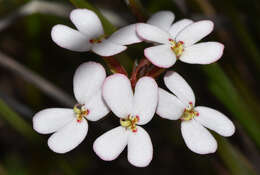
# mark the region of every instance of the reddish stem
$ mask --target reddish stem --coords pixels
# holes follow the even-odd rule
[[[164,72],[165,72],[166,69],[155,67],[153,69],[145,74],[145,76],[149,76],[154,78],[155,79]]]
[[[130,79],[132,87],[133,88],[134,88],[136,83],[140,77],[144,75],[146,73],[145,70],[146,72],[145,68],[149,66],[151,63],[145,58],[143,58],[138,65],[133,71]]]
[[[123,66],[113,57],[103,57],[104,60],[107,64],[112,73],[120,73],[125,75],[128,76],[128,74]]]
[[[130,79],[131,81],[132,88],[134,89],[135,86],[138,80],[139,79],[144,76],[148,76],[153,78],[155,79],[165,71],[167,69],[158,68],[151,64],[151,62],[145,58],[143,58],[138,65],[138,66],[133,69],[132,74]]]

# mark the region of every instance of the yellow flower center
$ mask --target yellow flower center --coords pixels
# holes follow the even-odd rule
[[[125,119],[120,119],[120,122],[121,126],[125,127],[127,129],[131,129],[133,133],[134,132],[137,132],[137,127],[136,125],[139,120],[140,120],[139,116],[137,116],[127,115],[129,116]]]
[[[179,41],[176,43],[177,42],[172,39],[169,39],[169,40],[171,47],[172,50],[175,54],[178,59],[182,54],[184,50],[184,42],[183,41]]]
[[[73,109],[77,119],[77,122],[81,122],[83,118],[84,117],[85,117],[89,114],[89,110],[85,108],[85,106],[80,104],[76,104]]]
[[[105,37],[105,35],[102,35],[96,38],[90,39],[89,42],[93,44],[97,43],[101,43],[102,41]]]
[[[193,119],[194,117],[198,117],[199,115],[199,113],[198,112],[194,110],[194,106],[193,106],[192,102],[190,102],[188,107],[186,108],[185,108],[184,112],[181,117],[180,119],[184,121],[188,121]]]

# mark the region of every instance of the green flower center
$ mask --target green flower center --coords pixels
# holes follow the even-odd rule
[[[172,39],[169,39],[169,40],[171,47],[172,50],[175,54],[178,59],[182,54],[184,50],[184,42],[183,41],[179,41],[176,43],[177,42]]]
[[[196,111],[195,110],[193,105],[192,102],[190,102],[188,107],[186,108],[185,109],[180,119],[184,121],[188,121],[193,119],[194,117],[198,117],[199,115],[200,114]]]
[[[87,116],[89,114],[89,110],[85,108],[85,106],[80,104],[76,104],[73,109],[74,112],[76,116],[77,120],[77,122],[81,122],[83,118]]]
[[[139,116],[137,116],[127,115],[129,116],[125,119],[120,119],[120,122],[121,126],[127,128],[125,129],[129,129],[133,131],[131,132],[137,132],[137,127],[136,125],[139,120],[140,120]]]

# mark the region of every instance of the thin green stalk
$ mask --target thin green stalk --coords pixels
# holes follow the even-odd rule
[[[1,117],[13,128],[20,134],[23,136],[32,143],[38,144],[41,143],[40,138],[28,123],[20,116],[15,112],[1,99],[0,100],[0,117]],[[75,175],[76,173],[74,170],[68,163],[65,159],[57,156],[56,159],[57,160],[53,163],[57,163],[62,170],[66,175]],[[1,166],[0,168],[0,175],[1,173]],[[49,152],[45,153],[47,154],[51,153]]]
[[[216,138],[218,142],[219,147],[218,149],[218,153],[230,171],[232,175],[257,175],[257,174],[246,158],[241,154],[239,150],[238,150],[233,146],[224,138],[220,137],[222,136],[215,135]]]
[[[257,68],[259,72],[260,68],[260,53],[254,42],[252,37],[245,26],[241,21],[240,15],[237,9],[233,7],[235,6],[234,5],[227,1],[225,1],[225,6],[222,6],[222,8],[226,8],[227,13],[229,14],[231,19],[231,23],[233,23],[233,25],[237,34],[238,38],[240,39],[241,43],[249,56],[249,57],[246,58],[253,60],[252,61],[255,65]]]
[[[33,142],[38,141],[39,138],[38,135],[36,135],[31,126],[20,116],[15,112],[1,99],[0,100],[0,117],[1,117],[19,133],[29,140]]]
[[[259,148],[260,148],[260,139],[259,135],[260,131],[259,123],[257,121],[254,117],[255,114],[250,110],[250,106],[242,99],[230,80],[225,74],[221,68],[217,64],[213,64],[205,67],[203,69],[208,77],[208,84],[211,91],[220,102],[233,114],[232,116],[237,119],[250,136],[254,141]]]

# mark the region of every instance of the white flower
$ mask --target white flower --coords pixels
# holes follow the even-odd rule
[[[105,133],[98,138],[96,140],[93,145],[93,149],[100,158],[104,160],[109,161],[116,159],[123,150],[127,145],[128,151],[128,161],[135,166],[139,167],[143,167],[148,166],[153,156],[153,148],[152,143],[150,137],[146,131],[139,125],[143,125],[147,123],[151,120],[154,115],[156,109],[158,98],[158,87],[154,79],[147,77],[140,78],[135,87],[134,96],[132,90],[130,81],[125,75],[121,74],[115,74],[108,77],[105,81],[103,87],[103,96],[107,104],[116,116],[120,118],[120,122],[121,126],[115,128]]]
[[[65,153],[72,150],[82,142],[87,134],[88,130],[88,125],[87,120],[96,121],[100,119],[110,112],[109,111],[102,98],[102,93],[101,88],[106,76],[105,70],[100,64],[93,62],[88,62],[79,66],[75,73],[73,81],[74,94],[79,104],[75,104],[74,109],[60,108],[51,108],[43,110],[37,113],[33,118],[33,128],[38,132],[42,134],[47,134],[54,133],[48,140],[48,144],[49,148],[55,152],[60,153]]]
[[[156,13],[155,13],[148,19],[146,23],[157,27],[163,30],[168,31],[170,30],[168,29],[170,29],[173,22],[175,18],[175,15],[170,11],[160,11]]]
[[[74,51],[83,52],[91,50],[95,53],[101,56],[111,56],[119,53],[123,51],[128,47],[123,46],[142,41],[135,35],[135,26],[133,25],[127,26],[116,32],[110,38],[106,39],[102,25],[102,24],[97,15],[92,11],[85,9],[76,9],[71,12],[70,17],[71,20],[78,30],[75,30],[67,26],[59,24],[53,27],[51,33],[52,38],[55,43],[61,47]]]
[[[204,42],[195,44],[210,33],[213,29],[214,24],[210,21],[206,20],[195,22],[191,20],[187,19],[180,20],[173,24],[174,16],[171,12],[163,11],[155,14],[148,20],[148,24],[142,23],[137,24],[136,31],[139,37],[146,41],[156,43],[156,46],[150,47],[145,49],[144,52],[146,58],[150,60],[156,66],[164,68],[168,68],[175,64],[176,60],[179,59],[183,62],[187,63],[196,64],[208,64],[212,63],[216,61],[222,56],[224,47],[223,44],[216,42]]]
[[[187,146],[191,150],[196,153],[201,154],[206,154],[215,152],[217,148],[217,143],[214,138],[206,128],[210,129],[214,131],[223,136],[227,137],[233,135],[235,128],[232,122],[223,114],[213,109],[207,107],[201,106],[195,107],[195,97],[193,92],[191,88],[187,83],[177,72],[170,71],[165,74],[164,81],[166,86],[174,95],[160,88],[159,89],[159,100],[157,109],[156,113],[160,116],[167,119],[174,120],[181,119],[181,129],[182,135]]]
[[[132,24],[119,29],[110,36],[109,39],[112,42],[121,45],[127,45],[141,42],[143,41],[142,38],[139,37],[136,32],[136,24]],[[166,30],[172,23],[175,17],[175,16],[172,12],[168,11],[159,11],[151,16],[147,21],[147,23],[158,27]]]

